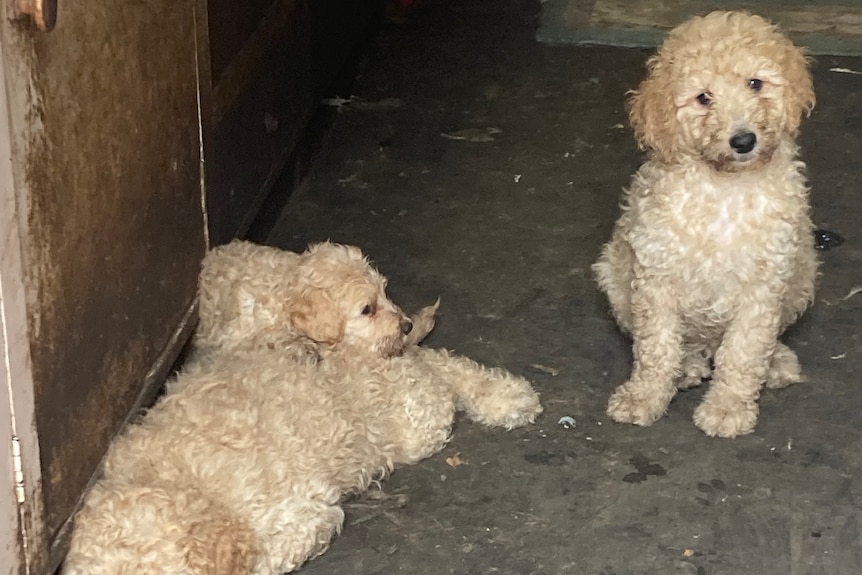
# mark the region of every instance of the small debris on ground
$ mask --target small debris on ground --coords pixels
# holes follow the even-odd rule
[[[456,468],[466,463],[460,457],[461,453],[459,452],[451,456],[446,458],[445,460],[448,465],[453,468]]]
[[[340,111],[342,107],[353,102],[354,98],[352,97],[348,98],[336,97],[331,98],[326,98],[321,101],[323,105],[337,108]]]
[[[371,490],[354,499],[345,502],[344,506],[350,516],[349,523],[353,525],[359,525],[382,515],[386,515],[389,510],[399,509],[405,506],[408,501],[407,495],[399,493],[392,495],[387,494],[381,490]]]
[[[570,416],[563,416],[558,420],[558,424],[563,426],[566,429],[570,429],[575,427],[576,423],[575,419]]]
[[[856,295],[860,293],[862,293],[862,286],[854,286],[848,293],[848,294],[841,298],[843,302],[844,301],[845,301]]]
[[[495,141],[494,135],[502,133],[502,130],[492,127],[488,127],[486,128],[469,128],[453,132],[441,133],[441,136],[447,139],[454,140],[460,140],[472,142],[490,142]]]
[[[359,101],[354,98],[351,108],[358,110],[386,110],[399,108],[403,106],[403,101],[398,98],[387,98],[377,101]]]
[[[347,107],[357,110],[386,110],[399,108],[403,106],[403,101],[398,98],[387,98],[377,101],[365,101],[353,95],[348,98],[338,97],[325,98],[320,101],[323,105],[336,108],[340,112]]]
[[[534,369],[548,374],[552,376],[556,376],[559,374],[560,370],[556,368],[550,367],[542,364],[534,363],[529,366]]]
[[[843,301],[847,301],[854,296],[862,292],[862,286],[854,286],[846,295],[834,301],[822,300],[826,305],[832,306],[837,304]]]
[[[829,71],[837,73],[842,73],[854,75],[862,75],[862,72],[846,68],[838,67],[834,67],[829,69]]]
[[[816,250],[824,251],[841,246],[844,242],[844,238],[839,233],[823,229],[818,229],[814,230],[815,246]]]

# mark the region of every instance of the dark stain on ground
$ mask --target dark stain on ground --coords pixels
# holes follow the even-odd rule
[[[550,466],[561,466],[566,464],[567,456],[563,454],[552,453],[546,450],[543,450],[537,453],[527,454],[523,457],[527,462],[535,465]]]
[[[641,483],[647,480],[649,476],[663,476],[667,473],[665,469],[659,465],[651,461],[646,457],[642,455],[635,455],[629,459],[629,463],[638,471],[624,475],[623,481],[629,483]]]
[[[697,496],[696,499],[701,505],[712,505],[716,500],[720,500],[726,496],[726,485],[721,479],[712,479],[709,483],[703,482],[698,482],[697,486],[697,490],[705,496]]]
[[[698,491],[705,493],[713,493],[717,491],[726,491],[726,484],[722,480],[718,479],[712,479],[709,483],[701,482],[698,483]]]
[[[843,469],[846,465],[845,458],[840,455],[821,448],[813,448],[806,451],[803,459],[801,463],[804,466],[823,466],[838,470]]]
[[[751,446],[737,450],[737,457],[740,461],[752,463],[755,462],[763,463],[770,462],[781,459],[782,455],[779,450],[767,450],[763,449],[759,446]]]

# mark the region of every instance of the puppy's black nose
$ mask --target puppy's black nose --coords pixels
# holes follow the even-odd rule
[[[404,335],[408,335],[412,331],[413,325],[412,321],[408,319],[401,320],[400,326],[401,330]]]
[[[755,148],[757,138],[754,133],[745,131],[738,133],[731,137],[729,142],[732,149],[738,153],[743,154],[750,152]]]

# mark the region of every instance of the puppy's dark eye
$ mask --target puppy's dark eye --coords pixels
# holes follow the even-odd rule
[[[712,97],[707,91],[698,95],[696,99],[699,104],[705,107],[711,106],[712,101]]]
[[[763,84],[762,80],[757,78],[753,78],[748,81],[748,87],[756,93],[761,91]]]
[[[361,311],[361,314],[366,316],[373,315],[375,312],[375,306],[370,304],[364,306]]]

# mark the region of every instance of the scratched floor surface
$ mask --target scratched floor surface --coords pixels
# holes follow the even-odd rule
[[[344,530],[326,554],[302,567],[302,575],[331,573],[663,575],[681,573],[716,575],[856,574],[862,564],[862,389],[860,385],[862,297],[853,290],[862,284],[862,193],[862,76],[829,69],[862,70],[862,60],[820,57],[815,66],[818,108],[804,126],[802,146],[809,169],[816,224],[843,234],[847,242],[825,253],[817,302],[784,339],[797,350],[808,377],[807,383],[763,395],[760,424],[754,434],[733,440],[709,439],[692,425],[691,414],[704,390],[679,394],[663,419],[648,429],[614,424],[604,415],[608,394],[629,375],[631,356],[588,272],[618,213],[618,197],[639,159],[623,108],[625,92],[638,84],[646,54],[638,50],[539,46],[534,39],[539,4],[528,0],[426,0],[402,25],[388,25],[373,43],[351,103],[342,106],[309,181],[292,195],[269,241],[299,250],[309,241],[329,239],[361,245],[390,279],[390,295],[408,310],[442,297],[439,323],[429,342],[526,376],[540,389],[546,411],[536,425],[506,433],[460,419],[445,451],[415,466],[397,470],[383,485],[383,494],[350,503]],[[576,421],[572,428],[557,423],[566,415]]]

